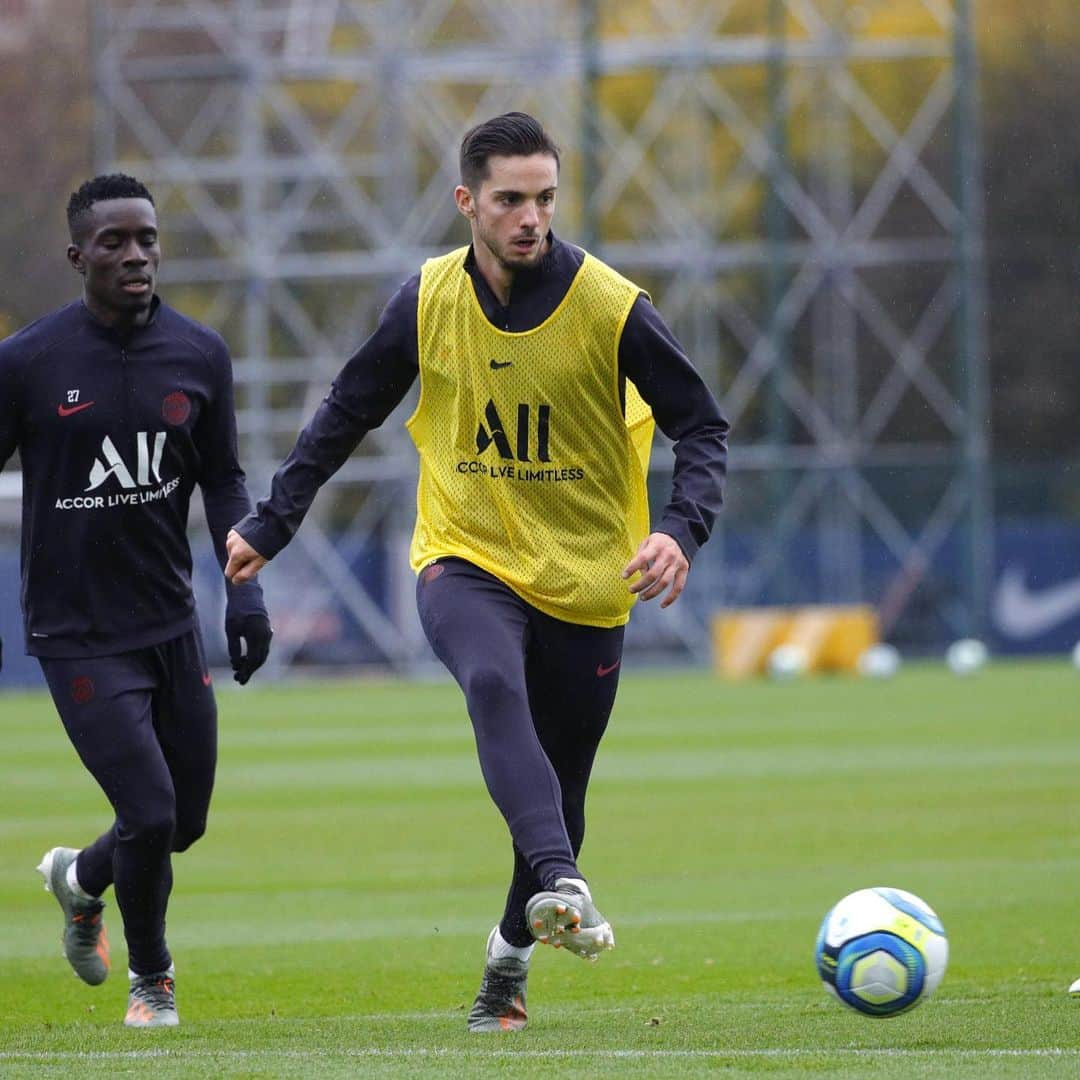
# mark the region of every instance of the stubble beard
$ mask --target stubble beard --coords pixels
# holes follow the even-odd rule
[[[506,250],[501,249],[489,236],[486,230],[482,225],[478,225],[477,234],[478,238],[503,270],[513,273],[523,269],[530,269],[538,265],[543,253],[543,237],[537,234],[537,243],[531,254],[527,255],[515,253],[510,248],[510,241],[506,246]]]

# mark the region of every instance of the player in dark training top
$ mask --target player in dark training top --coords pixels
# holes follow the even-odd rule
[[[18,450],[23,476],[21,574],[27,651],[38,658],[65,729],[79,756],[112,805],[116,822],[84,849],[52,848],[38,868],[64,912],[64,952],[78,976],[91,985],[104,982],[110,967],[101,896],[112,884],[124,926],[129,960],[128,1027],[177,1025],[173,961],[165,941],[165,915],[172,884],[171,854],[189,848],[205,831],[216,763],[216,707],[194,605],[187,523],[191,492],[199,485],[216,553],[224,566],[227,529],[251,509],[238,461],[230,356],[221,336],[173,310],[154,293],[161,251],[152,196],[138,180],[117,173],[87,181],[70,198],[68,260],[83,279],[83,298],[47,315],[0,343],[0,467]],[[235,678],[244,684],[267,657],[272,632],[258,583],[227,586],[226,631]]]
[[[598,909],[577,862],[585,831],[585,797],[593,762],[616,696],[626,622],[635,597],[669,606],[682,593],[693,556],[708,537],[721,503],[728,426],[715,400],[643,291],[585,251],[557,239],[551,229],[559,177],[559,153],[536,119],[512,112],[477,126],[463,138],[456,206],[470,226],[472,244],[428,262],[393,295],[374,333],[349,360],[273,481],[271,496],[230,535],[227,576],[243,582],[290,541],[317,492],[369,431],[383,422],[419,375],[421,396],[407,427],[419,451],[417,517],[411,550],[420,616],[428,641],[463,689],[485,781],[513,839],[513,875],[501,920],[489,935],[481,986],[467,1020],[473,1032],[515,1031],[525,1027],[527,978],[534,939],[593,960],[615,944],[613,930]],[[655,526],[649,523],[645,476],[654,419],[676,445],[672,496]]]

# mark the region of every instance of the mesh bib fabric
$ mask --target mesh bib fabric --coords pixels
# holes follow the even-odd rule
[[[652,413],[631,383],[619,379],[617,356],[620,334],[640,289],[588,254],[558,309],[540,326],[518,334],[498,330],[484,315],[463,263],[468,249],[463,248],[423,264],[418,309],[421,392],[417,409],[406,425],[420,454],[417,517],[409,559],[416,572],[439,556],[460,556],[491,572],[540,611],[569,622],[602,627],[625,624],[634,599],[620,573],[649,529],[645,479],[653,429]],[[625,387],[625,415],[619,384]]]

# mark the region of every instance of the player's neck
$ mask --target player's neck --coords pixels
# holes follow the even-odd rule
[[[474,256],[477,269],[499,303],[504,307],[508,305],[514,280],[514,271],[505,266],[481,244],[474,244]]]
[[[539,263],[517,269],[509,267],[485,244],[474,235],[473,252],[476,267],[498,302],[504,307],[509,305],[511,294],[519,270],[527,272],[537,267]],[[541,257],[550,250],[550,240],[546,237],[541,244]]]
[[[96,322],[122,336],[127,334],[136,328],[144,326],[149,322],[153,305],[134,311],[120,311],[97,302],[95,298],[84,292],[83,299],[84,306]]]

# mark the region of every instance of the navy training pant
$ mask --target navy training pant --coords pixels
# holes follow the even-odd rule
[[[519,947],[533,943],[523,913],[528,898],[561,877],[583,878],[575,862],[584,838],[586,791],[595,755],[615,700],[625,628],[602,629],[564,622],[538,611],[491,574],[463,560],[445,557],[426,567],[417,578],[417,601],[421,622],[431,647],[461,686],[474,730],[481,771],[491,796],[507,823],[514,845],[514,872],[499,930],[506,941]]]
[[[113,826],[79,854],[76,871],[81,887],[100,896],[111,883],[122,915],[131,971],[143,975],[166,970],[171,962],[165,939],[165,916],[172,885],[171,853],[183,851],[204,834],[214,778],[217,748],[217,712],[200,634],[196,630],[158,645],[116,655],[84,659],[39,658],[57,710],[75,750],[108,799],[116,816]]]

